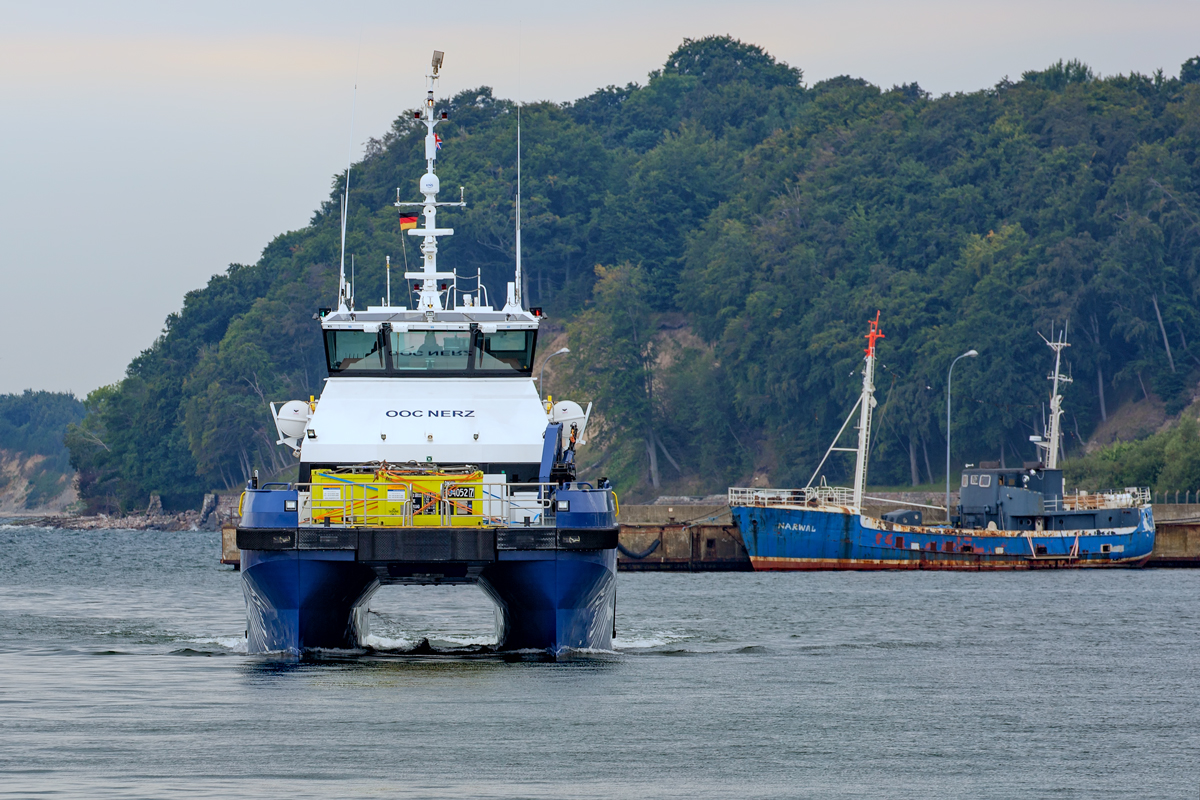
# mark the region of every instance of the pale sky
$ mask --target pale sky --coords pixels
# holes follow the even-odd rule
[[[130,359],[150,345],[185,294],[234,262],[253,263],[274,235],[305,226],[347,160],[353,87],[358,83],[352,151],[357,160],[368,137],[381,135],[399,112],[419,100],[431,50],[445,50],[442,93],[487,84],[501,97],[569,101],[608,84],[642,83],[685,38],[729,33],[804,71],[806,84],[846,73],[885,87],[915,81],[934,94],[975,91],[1059,60],[1078,57],[1102,74],[1163,71],[1176,76],[1181,62],[1200,53],[1200,2],[1193,0],[991,2],[939,0],[825,2],[752,0],[609,0],[603,3],[499,2],[343,2],[170,1],[0,2],[0,299],[6,310],[0,317],[0,393],[32,388],[85,393],[121,378]]]

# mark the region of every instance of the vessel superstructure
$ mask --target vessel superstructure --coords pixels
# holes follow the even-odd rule
[[[402,227],[419,242],[420,267],[403,273],[410,301],[355,309],[353,287],[341,269],[336,306],[318,311],[329,375],[320,397],[272,406],[280,442],[300,459],[298,482],[247,485],[238,532],[251,652],[300,652],[317,648],[357,648],[363,644],[368,600],[382,584],[477,583],[497,605],[497,648],[544,651],[556,657],[572,649],[611,649],[615,614],[616,530],[614,493],[605,478],[592,483],[576,480],[575,447],[583,442],[591,409],[570,401],[542,401],[532,375],[542,312],[523,307],[518,244],[516,274],[500,307],[492,306],[478,273],[468,278],[437,266],[438,240],[455,232],[438,224],[439,209],[465,207],[462,190],[457,201],[441,201],[435,168],[441,142],[434,128],[449,115],[437,109],[434,95],[443,55],[435,51],[426,95],[413,120],[424,127],[425,172],[419,180],[420,201],[395,201],[400,210],[415,208],[424,225]]]
[[[872,412],[876,404],[874,378],[877,342],[882,338],[878,313],[869,326],[861,395],[809,482],[803,489],[730,488],[729,503],[755,570],[994,569],[1142,566],[1153,551],[1155,531],[1149,490],[1135,487],[1100,493],[1066,493],[1058,461],[1061,448],[1062,383],[1070,379],[1060,373],[1066,334],[1045,341],[1055,354],[1050,403],[1051,413],[1045,437],[1034,436],[1041,459],[1008,469],[995,462],[966,467],[962,473],[959,502],[942,526],[924,524],[920,506],[887,512],[876,518],[863,512],[864,501],[893,502],[865,495]],[[854,488],[828,487],[823,476],[816,482],[828,457],[839,449],[855,453]],[[838,441],[857,411],[858,444],[855,448],[838,447]]]

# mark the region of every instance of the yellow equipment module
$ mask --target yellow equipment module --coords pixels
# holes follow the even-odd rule
[[[313,524],[322,525],[328,518],[329,524],[369,527],[443,527],[477,526],[485,524],[483,512],[483,472],[459,474],[411,472],[386,468],[371,472],[347,472],[331,469],[313,469],[311,477],[311,516]]]

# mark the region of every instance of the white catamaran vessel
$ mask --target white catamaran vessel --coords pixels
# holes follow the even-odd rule
[[[436,109],[435,89],[444,54],[435,51],[425,97],[414,117],[423,125],[426,172],[419,180],[420,201],[395,205],[416,208],[425,224],[406,232],[420,240],[421,268],[403,274],[414,301],[356,309],[342,263],[336,307],[319,311],[329,375],[320,398],[272,405],[280,443],[291,448],[300,460],[298,483],[248,485],[237,535],[248,614],[248,650],[258,652],[360,647],[367,631],[366,614],[369,598],[383,584],[477,583],[497,605],[497,649],[534,649],[558,656],[571,649],[611,649],[615,614],[616,545],[615,498],[606,479],[591,483],[576,480],[575,448],[583,439],[591,409],[569,401],[542,403],[532,375],[541,312],[524,309],[521,292],[518,182],[516,273],[501,309],[493,307],[477,274],[466,279],[437,265],[438,239],[455,231],[437,225],[439,208],[464,208],[465,201],[439,202],[437,125],[448,116]],[[343,202],[343,251],[348,190]]]

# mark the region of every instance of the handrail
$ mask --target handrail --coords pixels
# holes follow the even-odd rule
[[[784,489],[744,488],[731,487],[728,491],[728,501],[730,505],[746,505],[765,506],[780,505],[791,506],[798,505],[824,507],[837,507],[848,508],[853,507],[853,490],[845,487],[833,487],[821,485],[802,489]]]
[[[373,527],[504,527],[553,526],[556,519],[554,494],[561,484],[550,482],[513,483],[448,477],[439,483],[431,480],[381,483],[358,483],[350,481],[337,481],[335,487],[321,482],[296,484],[299,500],[299,523],[340,528]],[[336,498],[324,494],[326,489],[337,493]],[[389,491],[402,493],[399,497],[389,497]]]
[[[1150,489],[1142,487],[1127,487],[1123,490],[1098,493],[1078,492],[1074,494],[1066,494],[1061,497],[1043,498],[1043,510],[1048,512],[1134,508],[1149,504],[1151,500]]]
[[[884,503],[897,505],[908,506],[918,508],[925,508],[945,512],[947,509],[942,506],[931,505],[925,504],[902,501],[885,498],[873,497],[865,495],[863,497],[864,500],[871,500]]]

